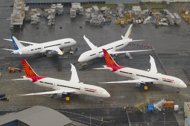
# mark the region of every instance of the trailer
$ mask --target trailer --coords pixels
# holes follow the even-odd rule
[[[186,118],[190,116],[190,102],[184,102],[184,114],[185,118]]]

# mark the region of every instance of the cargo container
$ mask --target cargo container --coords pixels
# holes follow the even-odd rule
[[[184,102],[184,114],[185,118],[189,116],[190,116],[190,102]]]
[[[149,112],[153,112],[154,110],[154,105],[152,104],[147,104],[147,111]]]
[[[166,101],[163,105],[164,108],[174,108],[174,101]]]
[[[190,126],[190,118],[185,118],[185,126]]]

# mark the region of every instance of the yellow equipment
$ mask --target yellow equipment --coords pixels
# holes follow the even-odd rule
[[[70,97],[68,96],[66,96],[65,99],[68,103],[70,101]]]
[[[144,85],[143,89],[144,87],[144,91],[148,91],[149,87],[146,85]]]
[[[127,25],[129,21],[130,22],[133,18],[133,17],[132,13],[128,12],[124,14],[124,17],[118,18],[117,18],[115,23],[121,25]]]

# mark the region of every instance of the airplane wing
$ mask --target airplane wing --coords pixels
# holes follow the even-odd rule
[[[90,41],[85,35],[83,37],[84,39],[91,49],[95,49],[99,47],[96,46],[91,42]]]
[[[63,53],[60,49],[59,47],[55,46],[53,47],[45,48],[46,51],[54,51],[58,53],[56,54],[63,55]]]
[[[108,52],[113,55],[114,54],[120,54],[127,53],[138,52],[151,51],[153,50],[131,50],[129,51],[114,51],[110,52],[112,51]]]
[[[159,72],[157,70],[156,64],[154,59],[150,54],[150,64],[151,64],[149,72],[155,73]]]
[[[18,94],[18,96],[29,96],[42,95],[56,94],[59,94],[64,93],[62,94],[72,93],[76,91],[72,89],[62,90],[64,89],[60,90],[51,91],[43,92],[34,93],[24,94]]]
[[[79,83],[77,82],[79,82],[79,78],[75,67],[72,63],[71,65],[71,77],[70,81],[75,82]]]
[[[124,84],[131,83],[144,83],[151,82],[155,81],[151,79],[146,79],[142,78],[140,79],[132,80],[118,81],[102,82],[99,83],[105,83],[109,84],[114,83],[121,83],[119,84],[126,83]]]
[[[19,42],[31,45],[37,45],[38,43],[29,42],[25,41],[18,40]],[[3,39],[7,41],[12,41],[12,39]]]

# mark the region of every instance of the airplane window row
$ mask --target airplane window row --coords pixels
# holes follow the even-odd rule
[[[113,47],[109,48],[108,47],[107,51],[113,49]]]
[[[56,44],[54,45],[45,46],[44,48],[52,47],[53,46],[58,46],[62,44]]]
[[[60,84],[56,85],[59,86],[69,88],[80,90],[80,88],[73,87],[62,85],[58,85]]]
[[[71,42],[66,42],[63,44],[67,44]]]
[[[129,74],[133,74],[128,72],[123,71],[119,71],[119,72]]]
[[[117,45],[116,47],[119,47],[125,44],[119,44],[121,45]]]
[[[31,49],[31,51],[38,50],[42,48],[37,48],[35,49]]]
[[[156,80],[158,80],[160,79],[151,77],[138,74],[136,74],[137,76],[144,77]]]
[[[48,85],[53,85],[53,83],[46,82],[40,81],[41,83],[50,84]]]

